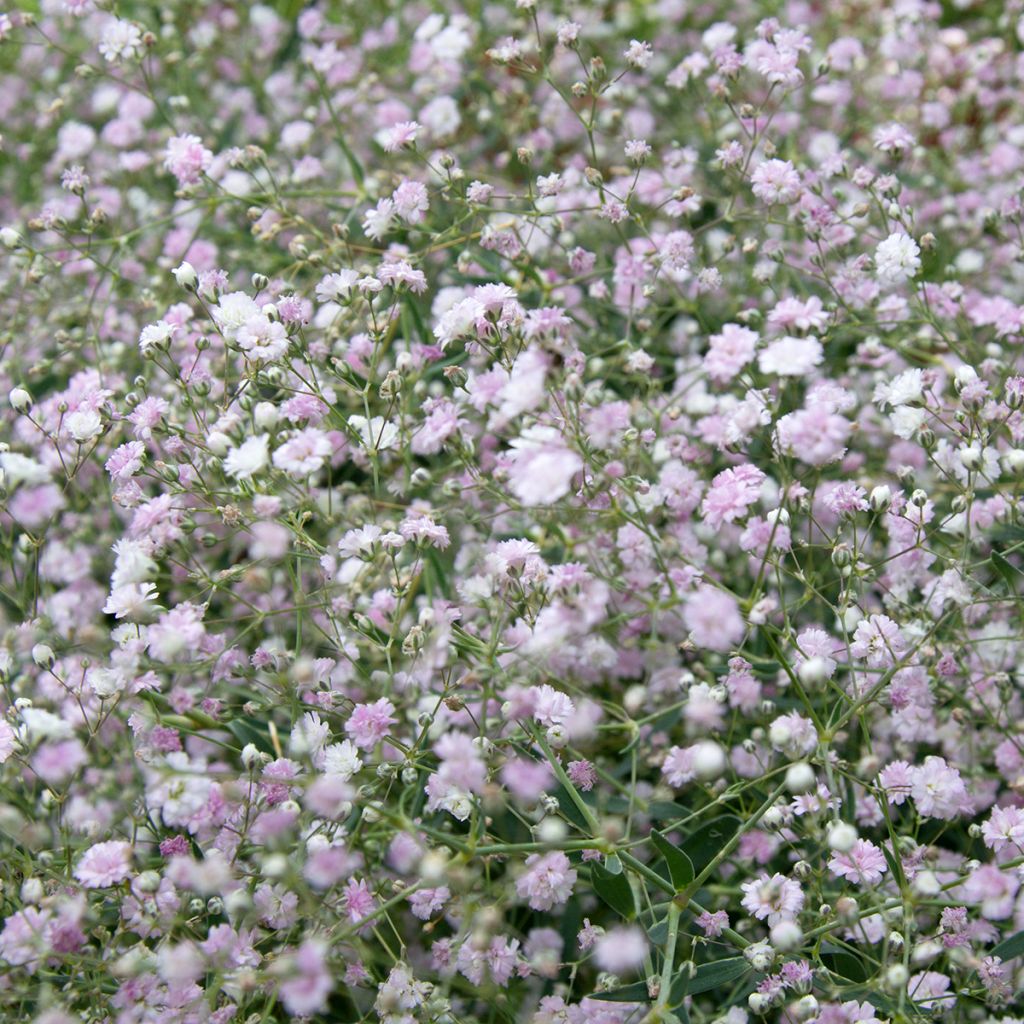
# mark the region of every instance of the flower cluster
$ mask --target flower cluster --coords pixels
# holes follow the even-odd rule
[[[382,0],[378,3],[42,0],[0,15],[0,425],[0,1019],[38,1024],[252,1024],[293,1019],[401,1024],[901,1024],[932,1018],[1018,1024],[1024,1019],[1024,513],[1024,7],[1021,2],[816,4]]]

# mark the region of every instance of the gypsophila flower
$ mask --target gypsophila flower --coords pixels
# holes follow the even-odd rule
[[[876,275],[883,284],[895,285],[915,276],[921,267],[920,248],[914,240],[904,233],[894,232],[876,246],[874,255]]]
[[[248,1020],[622,1024],[677,1015],[701,1024],[897,1024],[916,1015],[1017,1024],[1024,1014],[1018,947],[1024,912],[1024,698],[1019,687],[1024,459],[1024,276],[1020,271],[1024,138],[1013,124],[1024,95],[1013,5],[857,4],[855,17],[824,5],[626,4],[557,9],[529,0],[472,11],[445,4],[199,4],[155,10],[132,1],[48,0],[0,11],[2,110],[0,588],[0,1021],[218,1024]]]

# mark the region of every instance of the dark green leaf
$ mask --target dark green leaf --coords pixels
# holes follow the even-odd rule
[[[710,991],[740,978],[750,970],[750,966],[744,957],[735,957],[700,965],[692,978],[680,972],[672,984],[669,1002],[671,1006],[678,1006],[686,995],[695,995]],[[591,998],[609,1001],[630,1002],[649,1002],[650,998],[645,982],[639,982],[607,992],[594,994]]]
[[[651,836],[654,846],[665,860],[669,870],[671,880],[677,891],[681,891],[693,881],[695,876],[694,867],[690,859],[685,852],[674,845],[659,832],[652,832]]]
[[[603,866],[595,863],[591,865],[591,876],[594,888],[598,896],[624,918],[630,919],[634,916],[635,910],[632,891],[627,876],[623,872],[614,873]]]
[[[270,740],[269,733],[265,726],[262,727],[252,720],[244,718],[237,718],[227,723],[227,728],[243,748],[251,742],[263,753],[274,754],[273,746]]]
[[[683,995],[695,995],[712,990],[740,978],[750,970],[750,963],[743,957],[733,957],[704,964],[698,967],[695,976],[691,979],[680,977],[672,984],[672,1005],[682,1001]]]
[[[1018,580],[1021,574],[1006,558],[997,552],[992,552],[991,559],[993,566],[1006,583],[1012,592],[1016,592]]]
[[[564,786],[560,785],[555,789],[554,794],[559,804],[559,808],[565,817],[582,830],[586,831],[589,827],[583,815],[566,790]]]
[[[689,857],[695,874],[699,874],[712,860],[725,844],[735,836],[742,826],[741,820],[731,814],[714,819],[692,833],[680,844],[680,849]]]
[[[590,998],[598,1000],[618,1002],[648,1002],[650,998],[646,982],[637,982],[630,985],[607,991],[593,994]]]
[[[863,982],[867,980],[868,974],[863,961],[858,957],[846,952],[823,954],[821,957],[822,963],[833,973],[848,980],[856,982]]]
[[[998,957],[1004,961],[1009,960],[1024,954],[1024,929],[1013,935],[997,945],[992,951],[990,955]]]
[[[670,820],[679,819],[685,817],[688,813],[687,809],[676,803],[665,801],[654,801],[648,805],[647,812],[649,816],[652,820]]]

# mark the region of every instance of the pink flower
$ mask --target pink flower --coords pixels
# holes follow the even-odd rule
[[[649,943],[642,929],[635,926],[622,926],[613,928],[597,940],[594,950],[594,962],[600,969],[618,975],[624,975],[640,969],[643,965],[649,949]]]
[[[89,848],[79,861],[74,870],[74,876],[87,888],[103,888],[115,885],[128,878],[131,873],[132,845],[123,841],[109,841],[96,844]]]
[[[415,142],[420,125],[415,121],[407,121],[394,124],[385,132],[382,144],[386,152],[393,152],[405,146],[410,146]]]
[[[376,702],[357,705],[345,725],[345,730],[357,747],[369,751],[388,735],[390,727],[398,721],[393,716],[396,707],[386,698],[380,698]]]
[[[827,865],[834,875],[845,878],[858,885],[871,885],[877,883],[887,870],[887,865],[882,851],[868,840],[858,839],[849,853],[835,853]]]
[[[763,472],[751,464],[747,463],[738,467],[725,470],[714,477],[711,488],[705,496],[701,506],[701,513],[709,526],[718,527],[725,523],[731,523],[745,516],[750,506],[759,500],[761,487],[766,478]]]
[[[799,197],[801,190],[800,175],[794,168],[791,162],[777,159],[770,159],[760,163],[751,175],[752,190],[757,197],[769,205],[778,203],[785,204],[792,203]]]
[[[550,505],[569,493],[574,476],[583,469],[583,460],[566,444],[557,428],[533,425],[512,441],[512,450],[509,454],[511,462],[508,473],[510,488],[517,499],[526,506]]]
[[[875,614],[866,619],[862,619],[857,625],[850,651],[854,657],[867,661],[868,665],[873,668],[892,666],[903,654],[907,645],[896,623],[887,616]]]
[[[1016,847],[1018,854],[1024,847],[1024,811],[1019,806],[995,807],[989,818],[982,826],[982,834],[985,844],[997,853],[1009,844]]]
[[[968,801],[966,788],[958,770],[949,766],[943,758],[936,756],[927,756],[922,765],[912,770],[911,795],[918,812],[924,816],[950,820],[967,809]]]
[[[725,929],[729,927],[729,917],[725,911],[710,912],[705,910],[695,919],[695,923],[704,930],[705,936],[709,938],[718,938]]]
[[[520,898],[526,899],[530,907],[535,910],[549,910],[553,907],[565,903],[571,897],[578,873],[572,868],[567,856],[559,850],[544,855],[532,854],[526,860],[527,871],[516,881],[516,891]]]
[[[955,1005],[957,998],[956,994],[948,992],[951,982],[949,977],[934,971],[925,971],[914,974],[908,981],[907,989],[910,999],[916,1004],[928,1009],[949,1009]]]
[[[4,719],[0,718],[0,764],[6,762],[14,751],[16,746],[16,734],[14,730]]]
[[[366,881],[350,878],[343,888],[342,893],[346,912],[351,922],[357,923],[371,915],[376,904],[376,900]]]
[[[966,902],[979,905],[983,916],[988,920],[1003,920],[1013,915],[1015,898],[1020,888],[1020,883],[1011,870],[1001,870],[997,864],[986,864],[978,868],[969,875],[963,887]]]
[[[295,1016],[306,1016],[326,1011],[328,997],[333,988],[332,976],[327,957],[328,948],[326,943],[318,939],[308,939],[285,961],[291,969],[291,976],[280,985],[279,995],[288,1013]]]
[[[743,367],[753,359],[759,337],[757,332],[734,323],[727,323],[722,328],[721,332],[710,337],[709,349],[704,358],[704,369],[716,383],[726,383],[735,377]]]
[[[736,647],[742,639],[745,631],[745,624],[736,599],[730,594],[710,585],[701,585],[687,601],[682,616],[694,642],[697,646],[724,653]]]
[[[799,883],[781,874],[776,874],[770,877],[766,874],[762,874],[755,880],[742,883],[741,888],[744,894],[741,903],[745,910],[758,920],[764,920],[771,926],[783,920],[795,920],[799,914],[804,902],[804,895]]]
[[[589,760],[576,760],[569,762],[566,772],[569,778],[578,789],[584,792],[589,792],[598,781],[598,777],[595,767]]]
[[[213,159],[213,153],[203,146],[201,139],[193,135],[174,136],[168,141],[164,164],[165,168],[174,175],[182,186],[194,184],[199,181],[201,174],[209,168]]]

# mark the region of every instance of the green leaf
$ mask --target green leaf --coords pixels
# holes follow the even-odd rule
[[[867,980],[868,972],[863,961],[858,957],[846,952],[822,954],[821,960],[828,970],[842,978],[856,982],[863,982]]]
[[[554,794],[559,804],[559,808],[563,815],[580,829],[588,831],[588,824],[582,813],[576,805],[564,786],[560,785],[555,789]]]
[[[625,874],[621,871],[614,873],[603,866],[595,863],[590,866],[591,878],[597,895],[622,917],[630,921],[635,915],[635,909],[632,890]]]
[[[1017,589],[1017,582],[1021,574],[1004,556],[994,550],[990,558],[995,569],[1007,584],[1010,590],[1015,593]]]
[[[694,995],[709,991],[740,978],[750,970],[750,965],[745,957],[733,957],[704,964],[698,967],[696,974],[682,990],[683,994]],[[677,979],[673,986],[673,995],[676,989],[676,984],[680,984],[682,979]]]
[[[269,736],[269,732],[265,726],[258,725],[252,720],[245,718],[236,718],[226,724],[227,728],[243,748],[251,742],[263,753],[274,754],[274,750]]]
[[[679,804],[667,801],[653,801],[648,805],[647,812],[649,816],[652,820],[674,820],[684,818],[688,812],[686,808]]]
[[[702,871],[729,840],[733,838],[742,826],[740,819],[732,815],[724,815],[709,822],[689,835],[681,844],[680,849],[689,858],[696,876]]]
[[[637,982],[632,984],[611,990],[592,994],[589,998],[597,1000],[617,1002],[649,1002],[650,998],[646,982]]]
[[[1004,961],[1009,960],[1024,954],[1024,929],[1013,935],[1002,942],[992,949],[990,955],[998,957]]]
[[[686,995],[697,995],[717,988],[740,978],[750,970],[750,965],[744,957],[733,957],[700,965],[692,978],[680,972],[672,984],[669,1003],[673,1007],[678,1006]],[[591,998],[608,1001],[627,1002],[650,1002],[651,998],[648,992],[646,982],[638,982],[607,992],[594,994]]]
[[[671,880],[677,891],[683,891],[695,878],[694,866],[687,854],[670,842],[664,835],[656,831],[651,833],[652,843],[665,860],[669,870]]]

